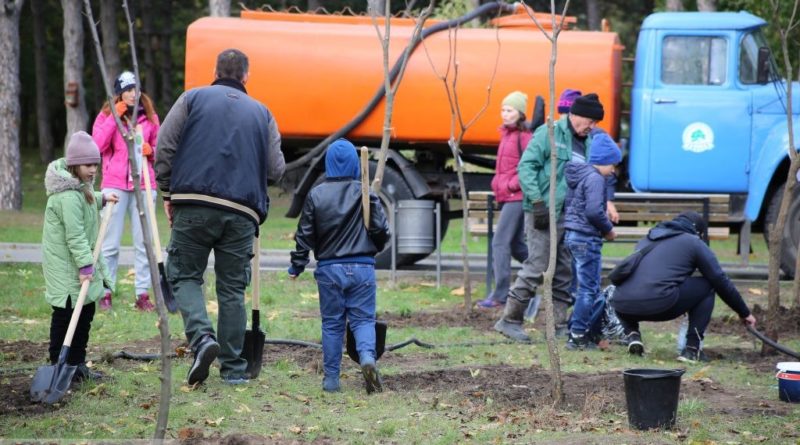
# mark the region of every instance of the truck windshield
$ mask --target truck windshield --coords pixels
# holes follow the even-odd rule
[[[725,38],[712,36],[668,36],[663,39],[662,50],[661,81],[666,84],[689,85],[721,85],[726,81],[727,71],[727,42]]]
[[[760,30],[758,30],[745,34],[742,39],[740,48],[739,79],[742,84],[753,84],[757,83],[757,65],[759,48],[764,47],[769,47],[765,38]],[[772,73],[776,73],[777,71],[774,59],[770,56],[770,65],[772,69]]]

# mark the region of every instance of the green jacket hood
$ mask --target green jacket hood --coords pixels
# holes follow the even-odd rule
[[[81,183],[79,179],[74,176],[68,171],[65,159],[61,158],[51,162],[47,168],[45,176],[45,187],[47,195],[48,196],[68,190],[81,190]]]

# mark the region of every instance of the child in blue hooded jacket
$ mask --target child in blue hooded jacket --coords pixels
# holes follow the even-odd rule
[[[339,378],[345,322],[349,321],[354,335],[368,394],[382,391],[382,385],[376,364],[376,346],[375,323],[376,302],[375,255],[383,249],[390,236],[387,221],[377,195],[370,193],[370,216],[369,227],[365,227],[362,209],[359,159],[355,146],[345,139],[338,139],[328,147],[325,160],[326,180],[309,191],[295,234],[296,249],[291,252],[291,265],[287,271],[291,279],[296,278],[309,262],[309,252],[313,249],[317,265],[314,275],[318,285],[322,328],[323,364],[324,370],[323,391],[336,392],[340,390]]]
[[[600,299],[602,237],[612,241],[615,237],[612,224],[607,215],[607,177],[613,174],[615,165],[621,161],[621,152],[610,136],[603,132],[595,134],[587,163],[569,161],[565,168],[565,177],[568,189],[565,201],[565,242],[573,258],[573,273],[577,282],[576,300],[570,322],[570,331],[567,345],[568,349],[578,349],[591,348],[595,346],[590,333],[592,320],[596,318],[595,312],[602,309],[597,303]]]

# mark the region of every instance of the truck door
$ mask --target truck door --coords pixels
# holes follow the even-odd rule
[[[644,96],[651,100],[650,137],[649,189],[655,191],[681,191],[730,193],[747,191],[751,134],[751,94],[748,90],[739,88],[736,81],[735,33],[722,32],[705,35],[680,35],[661,30],[658,40],[662,56],[657,60],[652,93]]]

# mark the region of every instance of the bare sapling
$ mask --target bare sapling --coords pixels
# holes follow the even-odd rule
[[[134,145],[136,134],[137,113],[141,91],[140,85],[135,86],[136,96],[131,120],[126,125],[115,112],[113,105],[113,97],[102,49],[97,30],[97,24],[94,19],[90,0],[84,0],[84,7],[98,60],[98,66],[101,72],[107,100],[118,130],[125,140],[128,150],[128,160],[138,212],[142,228],[145,248],[149,264],[151,279],[151,283],[156,299],[159,318],[159,328],[161,340],[161,385],[159,409],[154,436],[156,440],[164,439],[168,420],[171,395],[171,363],[170,354],[171,350],[169,328],[166,307],[159,283],[159,273],[151,235],[150,222],[146,215],[145,204],[142,198],[138,165]],[[123,0],[123,7],[129,31],[129,37],[134,73],[138,84],[139,76],[133,27],[127,0]],[[147,162],[144,158],[140,162]]]
[[[372,184],[372,190],[376,193],[380,193],[392,131],[392,119],[395,96],[403,77],[410,55],[420,40],[424,24],[434,10],[434,0],[430,0],[428,6],[424,8],[416,19],[410,40],[404,50],[400,60],[399,71],[393,80],[389,65],[389,49],[391,30],[390,20],[391,0],[385,0],[385,10],[383,14],[384,30],[382,34],[379,26],[378,13],[371,7],[369,8],[371,18],[382,47],[383,57],[385,110],[382,137],[377,166]]]
[[[463,162],[461,156],[461,144],[466,133],[485,112],[490,102],[492,90],[499,63],[500,49],[499,28],[496,28],[496,52],[493,68],[486,87],[486,99],[483,105],[469,120],[465,119],[460,105],[457,88],[459,67],[457,46],[458,38],[458,27],[453,27],[448,30],[449,51],[447,64],[444,74],[439,74],[424,43],[426,55],[436,76],[442,83],[446,92],[450,111],[450,136],[448,144],[454,159],[462,202],[466,202],[468,194],[464,177]],[[464,291],[464,307],[466,315],[472,312],[472,299],[467,244],[469,231],[469,208],[462,203],[462,233],[461,242],[462,266],[462,279]]]
[[[800,160],[795,143],[793,127],[792,80],[793,70],[790,59],[788,42],[798,25],[798,0],[794,1],[791,15],[784,22],[778,14],[780,4],[779,0],[771,0],[772,9],[776,12],[773,22],[779,24],[779,32],[786,77],[786,108],[788,139],[786,148],[790,162],[786,181],[783,190],[778,214],[775,222],[769,229],[769,251],[768,304],[765,334],[776,341],[781,333],[777,322],[780,314],[780,273],[782,250],[782,245],[788,212],[798,180],[797,175],[800,168]],[[794,273],[795,277],[793,290],[796,303],[798,300],[798,286],[799,280],[796,266]],[[772,348],[762,343],[762,353],[766,353]],[[800,252],[798,252],[797,258],[800,259]],[[779,79],[769,79],[775,82]]]
[[[557,168],[557,150],[554,138],[554,126],[553,117],[555,113],[555,69],[557,61],[557,41],[564,23],[570,0],[566,1],[559,17],[556,13],[555,1],[551,0],[551,9],[550,13],[552,33],[548,33],[539,22],[536,17],[526,5],[525,10],[538,28],[551,43],[551,54],[549,64],[549,110],[546,122],[550,149],[550,168],[549,203],[549,233],[550,237],[548,266],[543,277],[543,296],[542,301],[544,305],[546,325],[546,339],[551,367],[551,376],[552,382],[551,393],[554,405],[558,406],[562,404],[564,399],[563,388],[563,379],[560,364],[560,358],[556,338],[553,301],[553,291],[552,287],[557,261],[558,236],[556,208]]]

